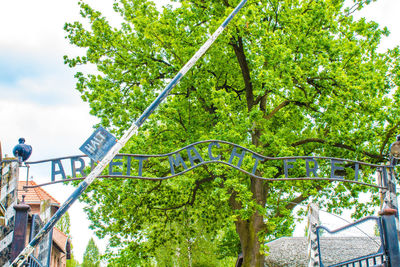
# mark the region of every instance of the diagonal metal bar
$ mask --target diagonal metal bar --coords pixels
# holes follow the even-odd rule
[[[130,127],[92,171],[78,186],[70,196],[44,226],[31,242],[24,248],[12,263],[12,266],[21,266],[27,259],[29,255],[33,252],[35,247],[54,226],[61,217],[88,187],[101,173],[114,157],[135,133],[136,134],[138,129],[168,95],[180,80],[203,55],[222,32],[233,18],[245,4],[248,0],[242,0],[221,25],[184,66],[160,94],[134,123]]]

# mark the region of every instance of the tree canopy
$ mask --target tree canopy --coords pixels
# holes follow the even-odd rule
[[[100,265],[100,255],[98,247],[97,247],[93,238],[92,237],[89,241],[84,253],[83,258],[82,267],[99,267]]]
[[[250,0],[205,55],[185,76],[171,94],[123,149],[126,153],[154,154],[173,151],[188,144],[201,140],[216,139],[230,141],[267,156],[333,156],[377,163],[386,161],[388,147],[399,128],[399,48],[379,53],[379,42],[390,33],[374,22],[363,19],[356,20],[352,15],[370,1],[355,0],[349,8],[344,0],[323,0],[319,1],[279,0],[260,1]],[[110,246],[119,249],[110,259],[110,263],[128,263],[134,259],[140,264],[157,262],[157,250],[165,248],[166,257],[177,259],[204,241],[215,254],[237,257],[239,243],[244,255],[244,266],[263,266],[266,241],[292,233],[294,226],[294,207],[308,202],[310,198],[336,213],[345,208],[355,207],[355,218],[365,215],[378,200],[376,195],[366,203],[359,202],[359,194],[372,189],[363,186],[323,181],[267,182],[250,177],[219,165],[207,165],[185,175],[165,181],[128,180],[124,181],[107,180],[97,181],[84,196],[92,226],[99,237],[110,236]],[[66,56],[64,61],[71,67],[88,64],[97,65],[96,73],[77,72],[77,89],[90,105],[92,114],[101,119],[101,124],[120,136],[144,110],[177,72],[216,29],[237,4],[239,0],[182,0],[159,11],[151,0],[117,0],[114,7],[124,20],[119,28],[112,28],[105,17],[85,3],[80,3],[82,17],[87,19],[89,27],[79,22],[65,24],[66,36],[72,44],[86,49],[86,54],[74,58]],[[284,170],[278,166],[266,166],[257,170],[263,177],[282,177]],[[144,162],[152,176],[162,176],[169,171],[168,166],[151,162]],[[305,169],[297,169],[299,177],[305,177]],[[224,252],[217,252],[217,246],[226,248]],[[365,175],[366,182],[374,177]]]
[[[68,267],[72,267],[79,266],[79,264],[77,260],[75,260],[73,250],[72,237],[70,233],[70,226],[71,228],[70,220],[70,216],[68,212],[66,212],[57,223],[56,226],[62,232],[67,235],[67,236],[70,240],[71,244],[71,254],[70,259],[67,259],[66,266]]]
[[[70,233],[70,216],[68,212],[67,212],[60,218],[61,219],[57,222],[56,227],[60,230],[66,235],[70,238],[71,238]]]

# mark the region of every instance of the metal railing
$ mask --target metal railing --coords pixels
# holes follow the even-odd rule
[[[39,260],[34,257],[35,256],[30,255],[28,258],[28,267],[44,267],[44,266],[40,264]]]
[[[336,234],[344,231],[350,228],[354,227],[358,228],[358,225],[363,223],[367,221],[375,221],[378,227],[379,231],[379,237],[381,241],[381,245],[378,251],[375,253],[340,262],[338,263],[327,265],[327,267],[360,267],[369,266],[374,267],[383,266],[387,266],[387,255],[385,254],[383,228],[382,223],[380,218],[375,216],[369,216],[350,224],[332,231],[327,228],[323,226],[317,226],[317,234],[318,250],[320,266],[323,267],[325,266],[322,261],[321,249],[320,242],[321,235],[319,230],[324,230],[330,234]]]
[[[385,260],[385,256],[384,252],[380,252],[378,253],[361,257],[347,261],[327,266],[330,267],[362,267],[367,266],[374,267],[383,266],[381,267],[387,266],[387,261]]]

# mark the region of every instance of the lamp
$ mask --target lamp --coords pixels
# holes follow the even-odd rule
[[[389,147],[390,154],[393,158],[400,159],[400,135],[397,135],[396,140],[395,142],[391,144],[390,149]]]
[[[14,156],[19,158],[18,159],[21,161],[26,161],[30,156],[32,152],[32,147],[29,145],[25,144],[25,139],[23,138],[19,138],[19,144],[14,147],[13,152]]]

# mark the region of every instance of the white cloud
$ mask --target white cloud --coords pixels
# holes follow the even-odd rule
[[[3,154],[12,155],[12,149],[19,137],[25,137],[27,143],[33,146],[33,153],[30,160],[52,158],[60,156],[82,154],[78,149],[81,145],[93,131],[92,126],[99,121],[89,115],[88,105],[82,102],[78,92],[74,89],[76,80],[72,77],[75,70],[71,70],[63,64],[63,54],[75,55],[82,51],[71,46],[65,38],[63,27],[65,22],[78,20],[80,16],[77,1],[58,1],[42,0],[36,1],[21,0],[17,1],[0,1],[0,30],[1,34],[0,43],[0,138]],[[73,239],[75,257],[81,262],[88,241],[93,235],[92,231],[88,229],[89,223],[83,211],[83,204],[76,203],[70,208],[71,222],[71,232]],[[63,203],[72,192],[73,188],[60,185],[55,185],[43,188]],[[32,165],[29,176],[33,176],[37,183],[49,181],[49,169],[45,167],[36,169]],[[112,1],[95,1],[100,8],[112,8]],[[105,242],[96,240],[102,252],[105,250]],[[26,175],[22,168],[21,179],[25,179]]]
[[[3,99],[14,101],[29,99],[29,103],[34,103],[40,105],[44,105],[53,106],[71,104],[77,104],[81,101],[77,91],[74,90],[74,81],[69,77],[65,77],[58,75],[52,75],[42,74],[35,77],[22,77],[18,79],[12,84],[2,85],[0,83],[0,91],[2,94]]]
[[[383,39],[381,44],[381,48],[386,50],[400,45],[400,30],[399,26],[400,22],[400,18],[398,14],[400,9],[400,0],[379,0],[368,5],[363,8],[355,17],[357,18],[364,17],[369,20],[375,21],[379,24],[380,28],[387,27],[391,33],[389,37]]]
[[[3,154],[12,155],[12,147],[18,143],[18,137],[25,137],[26,143],[32,145],[33,151],[30,160],[37,160],[69,155],[83,154],[77,149],[83,143],[93,130],[92,125],[96,123],[96,119],[87,114],[89,110],[87,106],[82,104],[76,105],[42,106],[24,100],[18,101],[6,101],[0,100],[0,138]],[[83,253],[89,239],[94,234],[88,229],[89,223],[83,211],[83,205],[80,203],[76,203],[70,208],[71,224],[71,232],[73,239],[74,252],[77,259],[82,261]],[[58,184],[43,188],[47,191],[59,201],[63,203],[73,191],[73,188]],[[41,168],[36,165],[32,165],[30,169],[29,177],[33,176],[36,183],[50,182],[50,169],[48,165],[45,165]],[[105,251],[105,241],[96,241],[102,251]],[[25,169],[23,168],[20,175],[21,180],[26,179]]]
[[[77,148],[84,141],[86,136],[93,131],[92,126],[97,120],[88,114],[89,108],[85,105],[69,105],[47,106],[42,106],[22,100],[17,102],[0,100],[0,111],[3,115],[0,119],[2,125],[0,135],[3,145],[3,152],[9,151],[11,153],[12,146],[16,144],[16,140],[23,135],[30,143],[35,145],[39,153],[32,154],[32,158],[47,156],[54,156],[55,154],[74,153],[78,152]],[[41,141],[44,136],[45,140]]]

